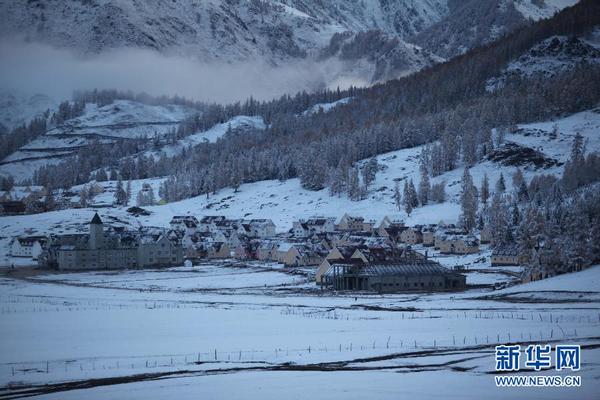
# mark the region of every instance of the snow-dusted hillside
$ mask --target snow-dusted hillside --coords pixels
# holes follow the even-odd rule
[[[514,1],[515,7],[526,19],[537,20],[544,18],[548,18],[564,8],[575,4],[579,0],[546,0],[542,1],[528,0],[523,0],[519,1]]]
[[[181,120],[197,112],[191,108],[178,105],[167,105],[161,106],[149,105],[127,100],[117,100],[112,104],[101,107],[91,104],[87,104],[85,113],[81,116],[67,121],[63,124],[50,129],[44,134],[24,146],[0,162],[0,174],[13,176],[18,181],[31,178],[36,169],[44,165],[57,163],[70,156],[78,149],[92,143],[112,143],[117,139],[139,139],[144,138],[151,139],[156,136],[163,136],[176,127]]]
[[[503,86],[507,79],[516,76],[521,77],[538,76],[550,78],[562,72],[575,70],[577,66],[584,64],[600,64],[600,30],[596,30],[592,33],[582,38],[558,36],[549,37],[533,47],[527,52],[509,64],[498,77],[489,79],[485,84],[488,90]]]
[[[449,58],[464,53],[470,49],[492,42],[533,20],[550,17],[564,8],[576,4],[578,0],[549,0],[545,1],[527,0],[467,0],[463,1],[448,2],[449,8],[447,16],[408,39],[442,57]]]
[[[422,69],[435,63],[442,62],[443,59],[420,47],[406,42],[393,35],[387,34],[379,30],[371,30],[366,32],[351,33],[347,32],[333,36],[328,46],[321,51],[321,58],[326,59],[331,58],[339,60],[342,64],[340,75],[348,78],[361,79],[367,78],[367,82],[383,81],[400,77]]]
[[[410,224],[436,223],[442,220],[448,223],[456,223],[460,210],[458,199],[463,168],[458,168],[433,178],[432,183],[446,181],[447,202],[416,208],[410,216],[396,208],[393,196],[396,181],[402,185],[404,180],[412,178],[416,185],[419,180],[418,160],[422,147],[416,147],[379,155],[377,159],[381,167],[366,199],[352,202],[346,195],[331,197],[326,189],[319,191],[302,190],[298,178],[283,182],[272,180],[241,185],[237,193],[232,189],[224,189],[209,197],[201,196],[167,204],[146,208],[153,213],[148,216],[131,217],[122,207],[99,208],[98,212],[107,220],[136,227],[140,224],[147,225],[167,226],[173,215],[187,214],[202,215],[222,214],[231,217],[272,218],[280,232],[290,229],[294,220],[314,215],[340,217],[345,213],[364,216],[368,219],[379,220],[387,215],[394,219],[402,219]],[[587,152],[600,151],[600,108],[591,110],[551,121],[519,125],[517,132],[506,136],[506,144],[514,143],[521,149],[533,149],[554,162],[550,168],[538,168],[532,160],[521,158],[519,164],[527,180],[537,173],[560,174],[568,156],[574,135],[578,132],[586,139]],[[93,209],[73,209],[26,216],[0,217],[0,226],[4,236],[84,229],[92,213]],[[476,185],[480,186],[483,175],[487,174],[492,184],[503,174],[511,190],[510,177],[515,170],[515,165],[507,165],[502,160],[492,161],[487,160],[474,165],[470,171]],[[94,203],[109,205],[113,201],[116,182],[99,182],[106,190],[95,198]],[[156,193],[162,179],[131,181],[134,194],[145,183],[151,183]],[[559,134],[554,136],[555,128]]]
[[[28,95],[28,94],[0,89],[0,133],[9,131],[17,126],[27,123],[34,118],[42,115],[47,110],[54,111],[58,104],[57,102],[45,95],[41,94]]]
[[[145,151],[145,155],[152,155],[157,158],[164,153],[168,158],[181,153],[183,149],[196,146],[201,143],[213,143],[226,134],[229,129],[233,130],[244,129],[265,129],[266,126],[261,116],[236,116],[223,123],[217,124],[211,128],[205,131],[196,133],[179,140],[175,143],[166,145],[158,150]]]

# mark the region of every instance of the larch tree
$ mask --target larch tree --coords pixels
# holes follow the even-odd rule
[[[420,181],[418,187],[418,196],[420,204],[424,206],[428,204],[430,193],[431,188],[429,178],[427,167],[423,159],[420,164]]]
[[[395,186],[394,193],[393,197],[395,202],[396,208],[400,211],[402,207],[402,198],[399,187],[399,184],[396,180]]]
[[[118,205],[126,205],[127,199],[127,194],[123,186],[123,183],[121,179],[119,179],[116,186],[115,193],[115,203]]]
[[[477,206],[477,190],[473,183],[473,181],[468,168],[465,168],[462,179],[460,199],[461,209],[461,215],[460,219],[462,227],[469,232],[476,226]]]
[[[481,203],[485,206],[486,206],[490,195],[489,182],[489,180],[487,174],[485,172],[482,180],[480,192],[481,198]]]
[[[496,181],[496,185],[495,189],[496,193],[500,193],[501,194],[505,192],[506,190],[506,186],[504,177],[502,173],[501,173],[499,178],[497,182]]]

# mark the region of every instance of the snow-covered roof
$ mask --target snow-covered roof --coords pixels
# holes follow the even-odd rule
[[[348,268],[349,264],[330,262],[331,266],[326,273],[327,276],[333,276],[335,267],[341,267],[343,271],[345,266],[348,273],[354,276],[401,276],[453,274],[453,272],[443,267],[439,263],[428,260],[426,261],[412,262],[374,263],[376,264],[363,263],[353,264]],[[336,274],[344,273],[337,268]]]

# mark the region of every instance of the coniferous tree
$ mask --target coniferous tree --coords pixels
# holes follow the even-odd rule
[[[358,165],[349,170],[348,177],[348,185],[347,183],[348,194],[351,200],[356,201],[360,200],[361,195],[360,190],[360,183]]]
[[[489,184],[487,173],[484,173],[484,176],[482,180],[480,193],[481,195],[481,201],[484,206],[486,206],[490,195]]]
[[[460,218],[462,227],[470,232],[476,226],[477,204],[477,192],[468,168],[465,167],[462,180],[460,200],[461,206],[461,216]]]
[[[126,205],[127,199],[127,194],[123,186],[123,183],[121,179],[119,179],[116,186],[115,193],[115,203],[118,205]]]
[[[507,236],[506,232],[510,227],[510,221],[504,197],[500,192],[496,192],[492,197],[491,203],[487,210],[488,212],[488,218],[492,239],[492,244],[497,245],[504,244]]]
[[[81,207],[85,208],[88,206],[89,196],[89,191],[87,186],[85,185],[80,189],[79,193],[79,197],[80,197],[79,203]]]
[[[412,212],[413,208],[412,202],[410,198],[410,190],[408,184],[409,183],[405,180],[404,184],[403,193],[403,200],[405,212],[406,212],[409,217]]]
[[[520,168],[517,168],[515,172],[512,177],[513,188],[516,190],[519,190],[525,180],[522,172]]]
[[[418,188],[418,196],[420,204],[423,206],[428,204],[431,189],[429,179],[427,167],[422,158],[420,165],[420,180]]]
[[[445,187],[445,181],[441,181],[443,182],[439,182],[432,185],[431,194],[431,200],[437,203],[441,203],[445,202],[446,198]]]
[[[495,191],[498,193],[502,194],[503,193],[506,191],[506,186],[504,177],[502,173],[501,173],[499,178],[497,182],[496,183]]]
[[[395,185],[394,193],[393,197],[395,202],[396,208],[400,211],[402,207],[402,198],[399,187],[399,184],[396,180]]]
[[[364,186],[368,189],[368,188],[375,179],[378,167],[378,164],[376,156],[372,156],[362,170]]]
[[[104,182],[108,180],[108,177],[104,168],[100,168],[102,169],[98,170],[95,176],[96,181],[100,182]]]
[[[517,198],[519,202],[528,202],[529,200],[529,196],[528,192],[527,185],[524,180],[522,180],[519,187],[518,188],[517,194]]]
[[[131,182],[130,180],[127,181],[126,190],[126,194],[125,201],[124,205],[129,205],[129,203],[131,200],[132,193]]]
[[[46,194],[45,199],[45,210],[48,211],[54,210],[56,206],[55,200],[52,188],[46,186],[45,190]]]
[[[413,209],[418,206],[418,198],[414,184],[411,178],[410,182],[405,181],[403,198],[405,210],[408,215],[410,215]]]

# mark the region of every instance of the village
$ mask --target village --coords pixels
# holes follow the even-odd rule
[[[242,262],[277,263],[287,270],[305,274],[321,289],[364,291],[387,293],[411,291],[459,291],[468,288],[462,265],[442,265],[432,256],[479,255],[490,241],[490,233],[485,229],[468,234],[451,223],[407,226],[402,222],[386,216],[380,221],[367,221],[362,217],[345,214],[339,219],[320,216],[297,220],[288,232],[279,232],[271,219],[231,219],[221,215],[174,215],[168,228],[152,227],[141,227],[136,230],[104,223],[96,212],[89,222],[89,233],[82,233],[43,236],[39,235],[15,237],[10,243],[10,256],[19,259],[29,259],[41,269],[65,271],[84,271],[174,267],[212,261],[236,260]],[[492,250],[489,262],[491,266],[521,266],[526,260],[515,247],[505,247]],[[522,282],[537,279],[522,272],[514,275]]]

